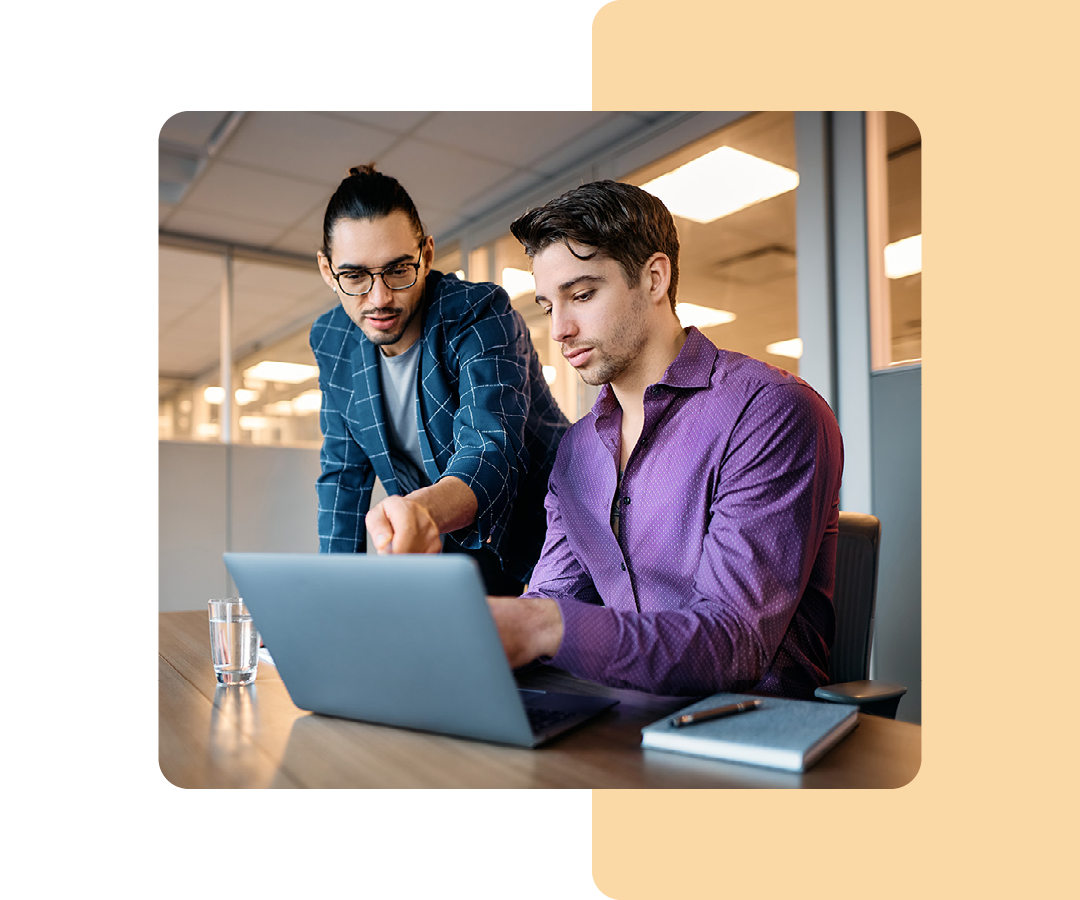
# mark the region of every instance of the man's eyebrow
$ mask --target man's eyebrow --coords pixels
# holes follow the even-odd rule
[[[557,286],[558,293],[565,293],[583,282],[592,283],[603,283],[607,281],[604,276],[588,274],[583,274],[567,281]],[[537,303],[548,302],[546,297],[537,294],[535,298]]]
[[[412,254],[407,253],[399,256],[379,266],[368,266],[350,263],[334,263],[339,271],[349,270],[352,271],[369,271],[372,269],[381,269],[391,267],[402,262],[411,262],[415,259]]]

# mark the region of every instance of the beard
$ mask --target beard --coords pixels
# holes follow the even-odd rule
[[[422,299],[413,308],[409,314],[400,320],[397,327],[391,331],[382,331],[364,327],[366,316],[359,316],[359,321],[354,321],[371,343],[377,346],[386,346],[396,344],[403,336],[422,309],[423,304]],[[389,313],[400,315],[404,312],[404,308],[396,308],[379,310],[382,315]]]
[[[594,345],[594,361],[578,373],[585,383],[594,386],[607,384],[616,379],[628,369],[633,361],[634,355],[607,351],[601,346]]]
[[[617,379],[630,368],[648,343],[648,336],[645,318],[646,301],[643,294],[637,293],[626,315],[621,318],[609,338],[604,341],[590,344],[593,350],[593,358],[588,365],[578,370],[578,374],[586,384],[597,386],[609,383]]]

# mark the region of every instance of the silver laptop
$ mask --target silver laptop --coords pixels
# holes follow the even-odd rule
[[[532,748],[618,703],[611,699],[518,689],[489,609],[477,563],[466,555],[416,555],[224,553],[223,558],[295,706],[315,713]]]

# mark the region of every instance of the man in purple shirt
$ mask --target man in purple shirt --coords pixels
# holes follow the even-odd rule
[[[725,689],[809,698],[825,682],[836,622],[832,603],[843,448],[837,422],[826,402],[798,376],[740,354],[718,349],[694,327],[683,329],[675,313],[679,244],[673,218],[658,198],[630,185],[607,181],[584,185],[520,217],[510,228],[533,261],[537,302],[551,318],[552,335],[585,382],[604,386],[591,412],[570,428],[560,444],[546,499],[548,527],[544,548],[523,598],[489,598],[510,663],[517,667],[539,657],[592,681],[664,694],[702,695]]]

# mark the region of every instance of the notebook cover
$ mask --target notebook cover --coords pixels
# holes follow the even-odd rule
[[[856,726],[858,713],[857,707],[774,697],[758,697],[742,694],[719,693],[684,708],[642,729],[642,747],[798,772],[806,771]],[[679,728],[670,725],[672,717],[752,699],[762,700],[762,706],[754,710]]]

